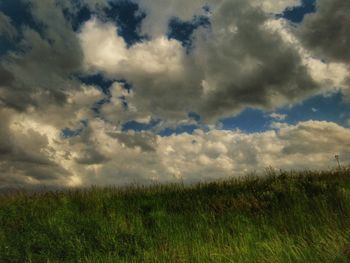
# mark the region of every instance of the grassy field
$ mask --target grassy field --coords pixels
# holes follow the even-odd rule
[[[270,262],[350,262],[350,169],[319,172],[274,172],[270,170],[264,179],[252,178],[204,184],[188,187],[182,185],[118,188],[99,188],[95,187],[85,190],[73,190],[64,192],[26,193],[22,191],[0,196],[0,262]]]

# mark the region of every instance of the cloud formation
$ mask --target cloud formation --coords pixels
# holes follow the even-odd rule
[[[350,63],[350,52],[349,48],[350,42],[350,36],[348,32],[350,25],[350,19],[349,15],[350,9],[350,4],[348,1],[336,0],[318,0],[316,3],[317,12],[306,17],[300,29],[300,37],[305,46],[312,50],[314,54],[326,60],[337,62]]]
[[[198,64],[205,70],[203,82],[204,94],[201,107],[204,114],[213,117],[229,115],[247,106],[265,109],[272,109],[292,102],[308,95],[318,88],[317,83],[312,79],[295,46],[284,40],[280,33],[269,26],[270,19],[261,9],[252,7],[247,1],[225,1],[212,16],[212,31],[199,37],[196,43],[198,47],[197,54]]]
[[[70,175],[70,171],[67,170],[60,164],[55,163],[59,158],[59,147],[52,138],[55,136],[55,129],[42,123],[38,124],[29,120],[21,115],[18,115],[11,110],[1,110],[0,112],[2,123],[0,130],[0,177],[1,187],[16,186],[25,186],[38,183],[50,185],[55,184],[60,184],[64,183],[66,178]]]
[[[233,115],[248,106],[270,110],[276,107],[291,103],[317,92],[318,84],[312,77],[294,44],[284,40],[282,34],[269,26],[270,17],[260,8],[241,0],[233,1],[222,1],[214,8],[210,17],[211,26],[197,31],[193,37],[194,49],[189,55],[177,40],[168,39],[161,35],[128,48],[122,37],[116,35],[117,27],[111,23],[104,23],[95,18],[86,23],[82,28],[80,37],[85,57],[86,71],[101,71],[111,78],[122,78],[127,80],[135,87],[134,101],[139,110],[161,118],[182,118],[190,111],[195,111],[202,115],[207,122],[215,122],[219,117]]]
[[[334,83],[338,87],[344,89],[344,94],[347,95],[349,101],[350,96],[349,73],[350,63],[350,52],[349,48],[350,38],[348,31],[350,24],[350,19],[349,15],[350,9],[350,3],[347,1],[342,1],[318,0],[316,3],[316,12],[306,16],[301,26],[294,31],[301,44],[315,57],[323,61],[323,65],[319,65],[315,67],[315,70],[323,68],[323,74],[332,79],[331,75],[335,76],[339,80]]]
[[[132,32],[145,37],[130,46],[118,29],[122,26],[105,14],[110,2],[102,0],[58,1],[23,0],[33,21],[27,25],[18,25],[13,17],[0,10],[0,37],[11,44],[11,49],[0,52],[0,188],[18,186],[70,186],[162,182],[182,180],[188,182],[242,175],[246,172],[262,169],[270,165],[281,169],[326,168],[333,166],[333,156],[338,153],[346,164],[350,159],[349,145],[350,130],[332,122],[308,121],[292,124],[283,123],[287,116],[272,112],[279,107],[299,103],[311,96],[340,89],[344,94],[349,93],[349,36],[346,29],[349,22],[349,5],[343,1],[318,0],[316,13],[307,15],[301,25],[294,25],[276,16],[286,8],[300,4],[299,0],[261,1],[226,0],[212,1],[163,1],[133,0],[145,14],[140,26],[140,32]],[[220,119],[237,114],[248,107],[257,108],[267,112],[274,121],[267,132],[246,134],[240,131],[222,131],[215,126]],[[211,25],[197,28],[189,38],[192,44],[190,50],[183,47],[180,40],[168,39],[169,21],[175,17],[180,21],[188,22],[197,16],[205,16]],[[157,132],[162,129],[184,124],[192,124],[199,127],[193,134],[179,134],[162,138]],[[123,124],[129,121],[147,122],[160,119],[157,129],[141,132],[123,131]],[[103,87],[98,83],[84,83],[83,79],[96,74],[109,81],[108,87]],[[83,7],[88,9],[90,16],[74,26],[73,22]],[[200,114],[201,120],[195,120],[188,117],[190,112]]]
[[[0,36],[13,40],[17,35],[17,30],[12,26],[11,19],[7,16],[4,14],[0,12]]]
[[[0,95],[0,101],[6,106],[22,111],[31,106],[38,107],[44,107],[45,104],[52,103],[63,105],[66,101],[66,95],[64,91],[80,87],[70,80],[69,76],[80,68],[83,58],[83,54],[77,37],[64,17],[62,10],[57,7],[54,1],[33,1],[30,2],[31,12],[39,28],[24,27],[20,28],[22,37],[17,46],[16,50],[9,53],[1,60],[2,76],[4,73],[11,82],[3,83]]]
[[[293,125],[274,123],[275,130],[260,133],[246,134],[239,131],[227,131],[213,130],[206,132],[198,130],[191,134],[173,135],[169,137],[161,137],[148,132],[136,133],[132,132],[123,133],[99,120],[92,121],[86,131],[79,137],[69,140],[60,140],[59,132],[52,126],[34,122],[26,116],[24,121],[12,115],[13,119],[7,117],[8,129],[1,128],[1,141],[1,175],[2,187],[13,184],[24,186],[41,184],[67,186],[118,184],[165,182],[176,182],[181,180],[187,183],[246,175],[245,173],[263,169],[269,166],[282,169],[326,169],[334,166],[334,155],[339,154],[343,163],[350,162],[349,142],[350,138],[350,130],[329,122],[309,121]]]
[[[142,33],[154,37],[162,36],[167,33],[169,20],[176,17],[183,21],[190,21],[195,16],[199,16],[205,14],[205,9],[207,8],[214,13],[223,5],[230,1],[220,0],[195,0],[191,1],[181,0],[169,0],[165,1],[159,0],[131,0],[137,3],[140,7],[147,15],[143,21],[141,29]],[[282,12],[285,8],[295,6],[300,4],[301,0],[252,0],[248,3],[254,8],[262,9],[266,14],[277,14]],[[231,1],[234,4],[239,5],[239,1]]]

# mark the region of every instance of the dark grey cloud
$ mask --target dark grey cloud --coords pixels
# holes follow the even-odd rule
[[[18,33],[15,27],[12,25],[11,20],[10,18],[0,11],[0,38],[1,36],[11,40],[15,39],[18,34]]]
[[[350,25],[350,2],[345,0],[316,0],[316,12],[306,16],[297,34],[304,45],[322,59],[338,62],[350,63],[350,35],[349,31]]]
[[[156,135],[149,133],[137,133],[133,134],[117,133],[108,133],[109,136],[118,140],[119,142],[120,143],[125,145],[126,147],[133,148],[139,147],[142,151],[147,152],[152,152],[156,151],[155,146],[156,148],[157,139]]]
[[[79,153],[78,157],[74,158],[75,162],[79,164],[87,165],[91,165],[102,164],[107,162],[111,159],[100,151],[99,150],[99,142],[96,140],[93,128],[88,125],[81,133],[78,137],[72,138],[69,142],[71,148],[75,148]]]
[[[64,104],[66,99],[65,91],[79,88],[79,85],[68,78],[80,69],[83,58],[83,54],[78,40],[69,23],[65,20],[62,9],[53,0],[47,1],[38,1],[35,0],[31,1],[30,9],[33,18],[41,28],[21,27],[21,33],[22,37],[17,46],[16,50],[10,52],[2,58],[1,65],[1,72],[7,72],[7,75],[12,75],[12,79],[11,83],[0,82],[2,91],[0,94],[2,103],[9,107],[23,111],[29,106],[41,107],[46,104],[51,103]],[[9,30],[10,25],[3,25]]]
[[[316,91],[318,87],[303,64],[297,48],[284,40],[280,34],[268,27],[269,17],[261,9],[250,6],[247,1],[225,1],[213,15],[212,19],[212,30],[209,34],[197,35],[197,47],[198,67],[204,68],[204,76],[208,90],[201,107],[204,116],[217,117],[224,115],[230,115],[247,106],[257,107],[263,109],[271,109],[286,103],[292,103],[305,97]]]
[[[94,101],[100,99],[100,92],[93,88],[82,87],[81,83],[70,77],[81,69],[83,55],[78,38],[63,15],[62,7],[57,5],[55,1],[31,1],[30,10],[35,21],[40,24],[40,28],[32,28],[24,25],[21,29],[21,38],[14,49],[1,57],[0,66],[0,117],[1,121],[0,130],[0,188],[17,187],[26,187],[36,185],[66,185],[73,174],[64,162],[75,161],[74,157],[69,155],[70,149],[63,148],[67,143],[59,139],[59,130],[65,127],[75,125],[89,113],[87,107],[91,107]],[[101,163],[106,158],[92,148],[87,141],[86,149],[82,149],[77,160],[84,164]]]
[[[210,27],[197,29],[193,36],[193,49],[189,55],[179,42],[156,35],[154,38],[127,49],[123,40],[115,35],[116,27],[109,23],[104,23],[95,19],[88,22],[83,28],[80,36],[86,60],[86,68],[88,72],[102,71],[112,79],[123,78],[132,84],[134,93],[130,100],[138,111],[156,117],[178,121],[184,119],[188,112],[195,111],[202,115],[206,122],[215,123],[219,118],[236,114],[241,110],[248,106],[271,110],[279,106],[297,102],[308,96],[317,93],[319,87],[310,75],[307,68],[304,64],[298,48],[289,42],[284,40],[280,32],[268,26],[272,19],[260,8],[247,1],[237,0],[233,1],[221,1],[213,8],[210,18]],[[101,43],[105,43],[105,48],[101,49]]]
[[[55,150],[50,147],[47,136],[29,128],[25,131],[11,127],[11,126],[16,125],[16,121],[13,119],[16,113],[11,110],[0,108],[0,117],[1,121],[0,132],[0,181],[3,182],[2,187],[6,187],[5,183],[10,185],[13,183],[24,186],[28,184],[30,180],[39,181],[44,184],[49,184],[63,180],[71,173],[53,161],[52,156]]]
[[[9,120],[10,118],[8,112],[4,111],[1,110],[1,108],[0,109],[0,115],[1,119],[0,132],[0,155],[2,160],[3,156],[10,154],[12,151],[12,144],[10,138],[11,138],[11,134],[8,128],[9,124]]]
[[[91,146],[87,146],[85,150],[82,152],[80,157],[75,159],[77,163],[85,165],[91,165],[102,164],[110,160],[109,158],[102,154]]]
[[[7,70],[0,64],[0,86],[6,86],[11,85],[14,80],[14,77],[12,73]]]

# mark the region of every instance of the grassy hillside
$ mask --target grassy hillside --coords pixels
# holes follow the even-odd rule
[[[132,187],[127,189],[109,188],[91,188],[87,190],[76,190],[67,192],[29,193],[20,192],[0,196],[0,262],[250,262],[347,262],[350,258],[350,168],[335,171],[274,174],[271,170],[268,176],[263,179],[234,180],[186,187],[182,185],[176,185],[145,187]]]

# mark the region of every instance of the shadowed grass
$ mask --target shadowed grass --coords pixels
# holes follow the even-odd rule
[[[188,186],[180,185],[158,185],[149,187],[107,188],[93,187],[89,189],[55,192],[33,193],[19,192],[0,196],[0,262],[208,262],[350,262],[350,168],[331,171],[315,172],[276,172],[269,170],[267,176],[259,178],[255,177]]]

